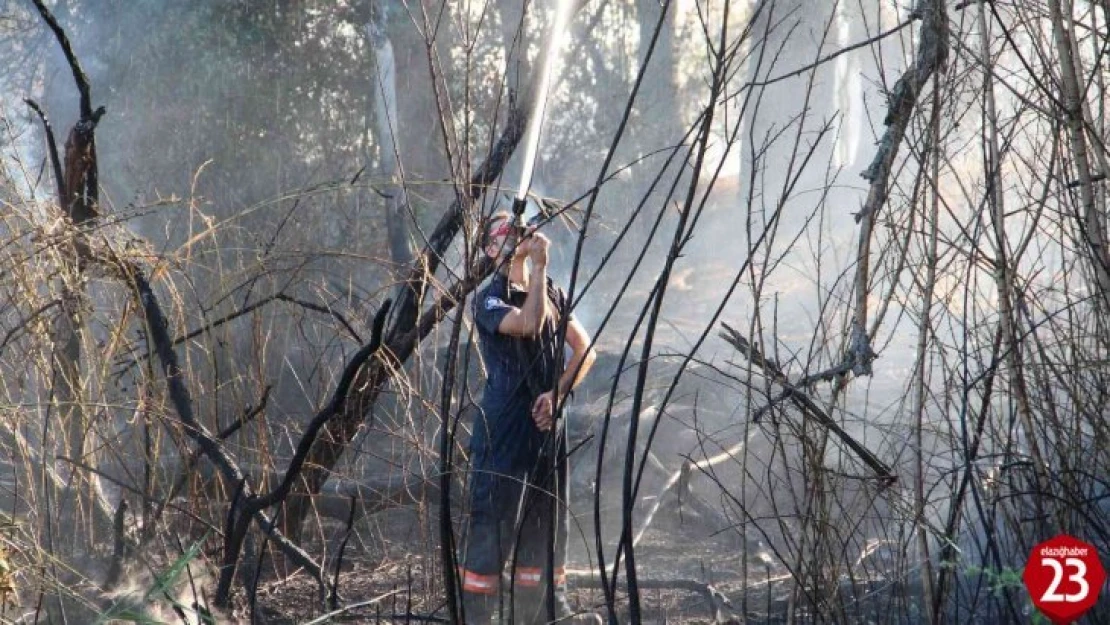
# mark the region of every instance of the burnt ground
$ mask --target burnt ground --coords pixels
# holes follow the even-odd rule
[[[701,518],[669,501],[654,518],[635,552],[644,623],[698,623],[740,621],[751,623],[785,623],[792,584],[788,569],[762,546],[758,536],[742,538],[729,525],[708,489],[701,494],[715,518]],[[339,588],[343,606],[383,597],[374,605],[348,611],[333,622],[405,621],[405,614],[444,620],[447,616],[438,555],[439,542],[436,514],[412,506],[387,510],[360,521],[343,557]],[[598,579],[590,572],[596,564],[592,511],[591,480],[595,448],[588,445],[579,452],[584,460],[572,461],[572,508],[578,516],[572,520],[569,567],[581,573],[570,578],[570,600],[583,608],[604,605]],[[257,622],[281,624],[303,623],[322,615],[315,583],[302,575],[286,581],[263,581],[255,610]],[[871,581],[847,580],[841,591],[855,611],[845,622],[915,622],[914,617],[892,609],[893,604],[907,605],[901,597],[915,593],[871,576]],[[678,402],[696,402],[702,419],[715,411],[724,414],[734,402],[711,370],[692,372]],[[603,409],[608,390],[602,387],[616,365],[607,361],[598,365],[596,397],[583,391],[584,417],[578,423],[597,424],[597,411]],[[662,458],[678,458],[696,447],[697,440],[689,440],[689,430],[675,427],[661,434],[655,447]],[[323,520],[314,533],[327,539],[306,545],[310,553],[335,552],[345,531],[340,523]],[[645,495],[635,523],[641,522],[669,471],[649,471],[641,492]],[[603,517],[608,523],[619,518],[620,490],[610,482],[603,487]],[[623,589],[618,591],[619,621],[629,622]],[[603,539],[608,550],[617,542],[616,528],[607,527]],[[795,622],[812,622],[803,608],[794,609]],[[571,442],[587,440],[587,432],[571,432]],[[627,418],[614,417],[614,428],[626,427]],[[242,618],[250,613],[243,601],[237,612]],[[625,440],[619,428],[609,435],[615,440]],[[612,457],[605,466],[619,466],[620,458]],[[613,415],[625,415],[627,407],[617,406]],[[606,553],[606,564],[611,568],[613,553]],[[744,558],[748,558],[746,584],[744,576]],[[334,558],[329,558],[328,569],[334,571]]]
[[[423,521],[417,509],[400,509],[382,513],[358,527],[344,554],[339,586],[342,606],[384,597],[374,605],[348,611],[334,622],[406,621],[405,616],[446,618],[434,518]],[[706,590],[712,586],[727,597],[739,588],[738,544],[728,536],[707,537],[703,529],[662,514],[645,535],[636,551],[638,576],[643,585],[641,599],[644,622],[705,623],[729,616],[726,606],[710,602]],[[256,609],[257,622],[279,625],[303,623],[321,615],[316,583],[302,575],[283,581],[264,581],[260,586]],[[600,606],[605,602],[598,581],[588,575],[590,564],[580,535],[576,539],[572,534],[570,596],[571,603],[583,609]],[[343,533],[342,525],[325,522],[325,530],[337,547]],[[235,614],[249,623],[247,601],[242,598]],[[593,541],[592,528],[582,527],[588,540]],[[617,615],[626,622],[627,613]]]
[[[788,571],[777,562],[759,560],[760,550],[749,560],[747,592],[741,574],[742,547],[735,534],[707,532],[702,524],[665,513],[658,516],[636,550],[638,576],[641,584],[642,623],[786,623],[791,582]],[[434,517],[410,508],[384,512],[358,526],[345,553],[339,582],[340,606],[351,606],[380,597],[374,605],[349,609],[331,623],[414,622],[446,622],[447,611],[442,586]],[[841,589],[843,603],[852,607],[833,622],[918,623],[921,618],[907,611],[905,598],[921,591],[881,579],[845,581]],[[281,625],[305,623],[322,615],[315,583],[302,575],[283,581],[264,581],[260,586],[254,622]],[[576,545],[572,530],[570,601],[582,610],[605,605],[597,578],[588,574],[590,563],[579,535]],[[324,522],[333,550],[342,538],[343,527],[338,523]],[[630,622],[624,587],[618,592],[619,622]],[[249,609],[241,596],[235,616],[249,624]],[[817,621],[803,608],[794,611],[794,621],[804,623]],[[592,528],[581,527],[587,538],[593,540]]]

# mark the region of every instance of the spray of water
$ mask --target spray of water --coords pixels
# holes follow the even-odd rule
[[[541,130],[546,110],[548,95],[554,68],[558,61],[559,50],[562,43],[573,0],[559,0],[553,25],[548,42],[535,101],[535,108],[531,117],[526,136],[526,149],[517,197],[522,202],[526,197],[531,184]]]

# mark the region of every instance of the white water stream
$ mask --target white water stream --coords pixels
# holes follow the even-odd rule
[[[525,139],[525,150],[522,170],[517,195],[517,199],[525,199],[531,185],[541,132],[547,105],[549,91],[554,73],[554,68],[558,65],[560,48],[563,42],[573,0],[560,0],[549,36],[546,53],[543,58],[543,65],[535,99],[535,107],[529,123]]]

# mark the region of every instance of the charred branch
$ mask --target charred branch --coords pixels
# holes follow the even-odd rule
[[[113,521],[114,530],[113,551],[103,587],[107,590],[114,588],[119,582],[122,575],[123,564],[126,553],[127,542],[126,529],[126,520],[127,504],[126,499],[121,499],[116,510]]]
[[[9,330],[0,342],[0,353],[2,353],[9,343],[22,331],[27,331],[29,325],[33,323],[38,318],[55,307],[61,306],[62,301],[54,300],[45,304],[34,311],[18,325]]]
[[[59,202],[63,202],[65,195],[64,179],[61,162],[55,137],[52,126],[46,114],[38,104],[33,99],[25,99],[25,103],[37,114],[43,126],[48,154],[51,164],[56,186],[57,195]]]
[[[385,321],[391,306],[391,301],[387,300],[378,311],[374,319],[371,340],[350,359],[345,367],[330,401],[312,420],[302,435],[296,451],[279,486],[269,493],[251,498],[245,509],[249,512],[260,510],[280,502],[287,496],[300,472],[319,433],[324,426],[343,409],[357,375],[366,363],[381,348]]]
[[[195,418],[192,400],[168,332],[168,322],[149,282],[139,267],[119,262],[126,280],[130,283],[144,312],[149,340],[153,343],[153,350],[158,356],[168,388],[168,394],[185,432],[195,441],[202,451],[220,470],[225,479],[233,483],[243,483],[246,494],[251,495],[245,477],[238,465],[225,450],[219,440],[212,436]],[[252,514],[263,530],[293,562],[302,567],[316,580],[322,590],[325,586],[322,566],[280,532],[271,518],[260,510]],[[216,605],[226,605],[227,597],[217,594]]]
[[[340,573],[342,569],[343,558],[348,543],[353,531],[354,522],[357,518],[358,502],[357,497],[351,496],[349,499],[349,510],[346,522],[346,526],[343,539],[338,550],[332,583],[328,599],[328,604],[330,609],[334,610],[338,608],[339,598],[339,591]]]
[[[193,476],[203,452],[198,448],[191,451],[184,459],[177,472],[177,477],[164,495],[157,502],[157,507],[150,516],[149,525],[144,526],[144,533],[140,542],[144,544],[152,538],[156,524],[170,504],[184,488],[188,480]],[[267,385],[257,406],[250,407],[231,424],[220,431],[217,437],[221,440],[225,440],[231,437],[245,425],[264,412],[267,405],[271,387]],[[206,469],[210,465],[204,465]]]
[[[91,103],[91,90],[87,77],[74,52],[68,37],[52,13],[41,0],[32,0],[39,13],[53,33],[63,51],[72,73],[80,96],[80,112],[81,120],[94,120],[94,114],[97,120],[100,115],[95,115]],[[99,109],[99,113],[103,114],[103,109]]]
[[[405,282],[407,288],[403,290],[397,301],[388,335],[388,340],[391,344],[399,336],[412,330],[429,285],[451,243],[462,227],[465,212],[468,208],[457,198],[439,220],[420,255],[413,262]],[[520,108],[512,108],[509,112],[503,131],[486,160],[472,177],[467,187],[466,199],[473,202],[492,185],[496,182],[523,136],[530,112]]]
[[[355,341],[362,342],[360,335],[340,312],[329,306],[314,303],[279,292],[256,301],[192,331],[173,339],[172,344],[175,347],[235,320],[257,311],[275,302],[286,302],[314,312],[330,316],[337,320]],[[137,364],[149,357],[149,354],[121,359],[116,374],[121,375]]]
[[[41,0],[32,0],[39,13],[53,33],[62,49],[75,81],[80,97],[80,117],[68,135],[65,148],[65,167],[59,180],[61,191],[60,201],[62,209],[79,226],[97,215],[98,182],[97,165],[94,134],[96,126],[105,112],[104,106],[92,109],[90,84],[72,48],[70,41],[54,16]],[[36,104],[28,100],[28,104],[40,115],[47,129],[49,143],[53,146],[55,142],[45,116]],[[52,159],[56,158],[57,152],[56,147],[52,147],[51,152]],[[59,174],[59,168],[55,162],[55,173]]]
[[[62,199],[62,208],[76,226],[83,226],[98,215],[98,168],[95,143],[95,126],[105,109],[101,108],[94,113],[94,117],[80,120],[71,130],[66,141],[65,152],[64,180],[65,195]]]
[[[1095,174],[1089,177],[1089,182],[1098,182],[1103,181],[1107,179],[1107,175],[1103,173],[1098,173],[1100,174]],[[1069,189],[1074,189],[1079,187],[1085,183],[1081,180],[1073,180],[1075,181],[1070,181],[1065,185]]]
[[[265,411],[272,388],[272,385],[267,385],[264,390],[257,406],[252,406],[248,405],[244,413],[233,422],[219,432],[217,436],[221,440],[225,440],[229,438],[243,427]]]
[[[875,472],[876,476],[885,485],[891,484],[897,479],[891,468],[880,460],[862,444],[844,430],[801,388],[793,384],[779,366],[772,360],[763,356],[760,350],[751,344],[738,332],[726,324],[722,324],[725,329],[720,336],[740,352],[750,359],[752,363],[764,370],[772,381],[785,387],[784,396],[790,399],[803,414],[831,432],[853,451],[862,462]]]
[[[884,122],[887,129],[879,143],[879,148],[870,165],[861,175],[870,185],[865,203],[855,218],[860,227],[855,284],[855,317],[851,328],[850,349],[854,360],[853,373],[858,376],[871,374],[871,364],[875,356],[868,333],[868,316],[867,301],[870,285],[870,248],[875,219],[887,200],[889,178],[893,164],[905,135],[920,94],[933,74],[945,70],[949,51],[949,31],[945,3],[940,0],[923,0],[914,11],[922,20],[919,42],[914,63],[902,74],[888,95],[887,101],[888,109]]]

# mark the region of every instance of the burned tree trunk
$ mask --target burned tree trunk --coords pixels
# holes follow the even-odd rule
[[[398,124],[396,75],[396,63],[392,44],[385,31],[386,5],[383,6],[365,27],[367,38],[373,48],[375,73],[373,89],[375,141],[379,152],[378,159],[381,173],[387,182],[380,191],[386,203],[385,217],[391,260],[394,269],[398,271],[412,262],[412,251],[410,247],[408,222],[411,214],[402,163],[400,158],[401,148]]]
[[[84,327],[84,313],[87,297],[84,272],[87,250],[79,234],[89,227],[98,214],[98,175],[95,139],[95,129],[104,112],[103,107],[92,110],[89,83],[63,30],[41,0],[35,0],[35,6],[61,45],[73,75],[80,97],[80,115],[65,143],[64,161],[60,161],[47,116],[32,102],[28,102],[41,117],[46,133],[47,145],[58,181],[58,201],[66,226],[57,247],[61,268],[58,289],[60,311],[53,324],[53,349],[51,354],[53,407],[56,411],[62,438],[59,451],[71,461],[61,473],[69,476],[68,488],[77,491],[77,497],[59,503],[63,519],[79,520],[87,513],[92,520],[90,541],[107,528],[98,528],[96,511],[102,502],[98,478],[73,467],[80,465],[97,466],[89,436],[91,428],[90,416],[84,405],[81,339]],[[44,445],[53,447],[52,425],[48,419],[44,427]],[[79,545],[84,542],[73,535]]]
[[[70,459],[96,466],[89,438],[91,422],[83,403],[81,336],[84,330],[84,310],[87,305],[87,294],[84,287],[85,248],[77,238],[66,237],[58,248],[63,268],[59,286],[61,310],[54,323],[54,346],[52,357],[54,395],[64,439],[64,452]],[[64,176],[59,202],[69,226],[78,231],[86,229],[97,215],[97,168],[94,131],[102,110],[87,118],[85,112],[71,131],[65,145]],[[98,491],[96,475],[88,475],[74,481],[88,484],[94,496]]]

